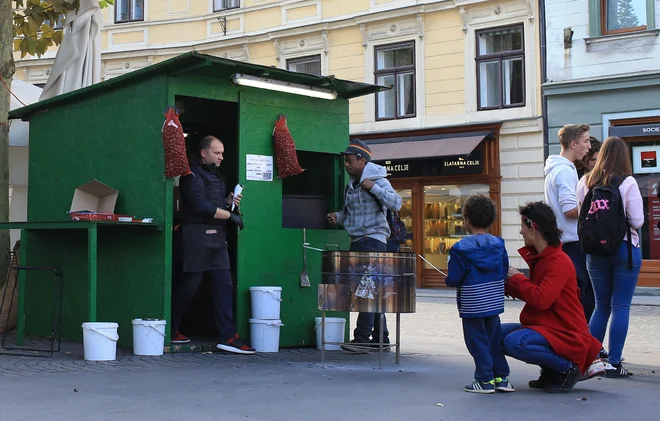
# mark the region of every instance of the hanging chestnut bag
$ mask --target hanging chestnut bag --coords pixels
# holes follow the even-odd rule
[[[179,120],[178,115],[179,115],[173,107],[169,106],[164,114],[166,118],[162,130],[162,138],[165,155],[165,177],[170,178],[187,175],[191,173],[186,152],[185,138],[183,133],[182,126]]]
[[[278,174],[278,179],[300,174],[305,170],[300,167],[297,156],[295,144],[287,126],[286,115],[279,115],[273,133],[273,138]]]

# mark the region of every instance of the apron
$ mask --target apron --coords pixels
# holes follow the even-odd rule
[[[183,270],[185,272],[197,272],[224,269],[230,269],[230,263],[227,249],[226,234],[224,227],[214,225],[181,223]]]

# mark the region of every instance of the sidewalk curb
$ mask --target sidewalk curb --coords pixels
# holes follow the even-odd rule
[[[660,306],[660,288],[637,287],[632,301],[632,305],[647,306]],[[418,288],[415,295],[419,298],[448,299],[455,299],[455,290],[452,288]],[[505,298],[506,301],[514,301],[512,298]]]

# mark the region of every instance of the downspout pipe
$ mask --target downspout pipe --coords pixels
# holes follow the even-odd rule
[[[549,145],[548,122],[548,106],[547,97],[545,94],[543,86],[547,81],[547,57],[546,38],[546,17],[545,0],[538,0],[539,29],[541,72],[542,100],[543,141],[544,151],[544,162],[549,155]]]

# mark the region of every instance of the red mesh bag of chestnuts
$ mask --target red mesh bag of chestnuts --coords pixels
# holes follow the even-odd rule
[[[162,137],[165,156],[165,177],[172,178],[178,176],[184,176],[191,173],[186,152],[186,148],[185,139],[182,127],[178,117],[178,113],[174,108],[169,106],[164,114],[166,118],[162,130]]]
[[[287,126],[286,115],[280,115],[277,119],[273,133],[273,138],[278,174],[278,179],[300,174],[305,170],[300,167],[297,156],[295,144]]]

